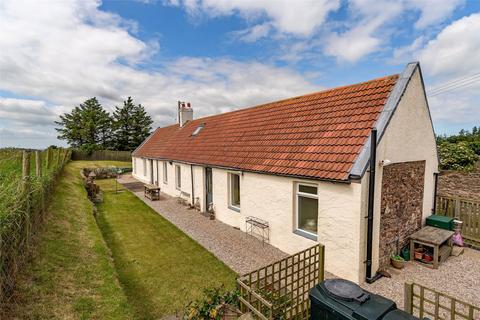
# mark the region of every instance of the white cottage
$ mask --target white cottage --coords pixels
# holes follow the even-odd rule
[[[438,161],[434,134],[419,63],[409,63],[401,74],[332,89],[217,115],[195,119],[190,104],[179,103],[179,123],[156,130],[133,154],[133,174],[138,180],[159,185],[164,193],[173,196],[183,195],[192,203],[199,203],[202,211],[213,205],[217,219],[245,231],[245,217],[252,216],[268,221],[270,230],[270,243],[288,253],[294,253],[320,242],[326,246],[326,270],[336,275],[357,282],[376,280],[376,272],[388,263],[390,254],[406,243],[409,235],[422,226],[426,217],[432,213]]]

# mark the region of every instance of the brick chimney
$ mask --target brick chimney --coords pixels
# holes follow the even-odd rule
[[[190,103],[186,103],[184,102],[178,101],[178,117],[179,127],[183,127],[187,121],[189,121],[193,120],[193,110],[191,107]]]

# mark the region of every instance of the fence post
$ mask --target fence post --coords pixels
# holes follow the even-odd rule
[[[460,200],[459,198],[455,198],[455,204],[454,206],[455,210],[454,214],[454,218],[457,218],[457,220],[460,216]]]
[[[413,315],[413,283],[404,282],[404,311],[408,313]]]
[[[325,248],[324,246],[320,244],[319,247],[319,282],[322,282],[324,279],[324,274],[325,256]]]
[[[50,164],[50,148],[47,148],[46,151],[46,161],[45,159],[46,163],[45,165],[47,172]]]
[[[36,175],[37,177],[41,177],[42,173],[42,166],[41,159],[41,155],[40,151],[36,151],[35,154],[36,173]]]
[[[29,244],[30,226],[30,213],[31,209],[30,198],[30,153],[24,150],[22,154],[22,192],[21,196],[25,202],[25,236],[26,234],[25,240],[25,244],[28,249]]]

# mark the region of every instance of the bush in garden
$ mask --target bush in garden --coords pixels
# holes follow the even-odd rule
[[[474,169],[475,163],[479,158],[471,148],[467,142],[463,142],[453,143],[444,142],[439,145],[438,149],[440,160],[440,168],[444,170],[464,170],[468,171]]]
[[[200,299],[189,303],[184,310],[184,319],[192,320],[201,319],[222,319],[225,313],[232,309],[238,309],[239,305],[239,292],[236,290],[226,291],[223,286],[204,289],[204,296]]]

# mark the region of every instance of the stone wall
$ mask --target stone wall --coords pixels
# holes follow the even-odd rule
[[[424,195],[425,167],[425,161],[414,161],[391,164],[383,168],[383,176],[381,196],[380,239],[380,269],[388,266],[391,254],[395,253],[408,243],[408,238],[412,233],[421,228],[422,222],[423,199]]]
[[[440,195],[454,197],[458,197],[466,199],[475,200],[480,199],[480,162],[478,162],[475,171],[471,172],[451,171],[442,171],[439,176],[437,193]]]

